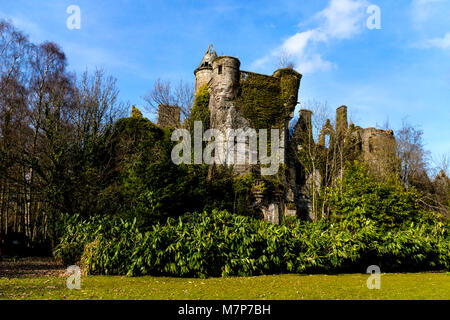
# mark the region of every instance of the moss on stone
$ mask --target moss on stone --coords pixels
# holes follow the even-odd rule
[[[257,74],[249,73],[247,77],[241,80],[241,91],[239,96],[236,101],[238,111],[251,122],[254,129],[267,129],[275,127],[280,127],[284,122],[287,115],[283,107],[283,102],[281,98],[281,92],[280,81],[276,78]]]
[[[297,102],[299,85],[302,76],[292,69],[279,69],[273,76],[269,76],[253,73],[246,72],[247,76],[241,79],[241,90],[240,95],[237,100],[238,111],[251,122],[252,126],[257,129],[281,128],[284,125],[285,121],[295,109]]]
[[[205,83],[198,91],[196,94],[191,114],[191,127],[192,129],[195,121],[202,121],[204,130],[210,129],[210,114],[209,105],[210,95],[208,86]]]

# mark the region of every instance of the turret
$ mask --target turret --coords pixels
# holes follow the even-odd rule
[[[213,62],[213,72],[212,76],[215,89],[217,95],[221,98],[229,101],[235,99],[237,95],[240,84],[240,62],[238,58],[227,56],[223,56],[216,58]]]
[[[212,68],[213,62],[217,57],[217,54],[212,45],[213,44],[211,44],[205,54],[199,66],[194,72],[196,79],[195,92],[196,92],[205,84],[209,84],[207,83],[211,80],[213,67]]]
[[[211,95],[210,104],[209,106],[211,114],[211,127],[221,130],[223,129],[234,128],[234,122],[237,118],[235,114],[227,116],[230,106],[230,102],[234,102],[239,92],[240,80],[240,61],[236,58],[225,56],[214,59],[211,80],[209,83],[209,88]],[[227,122],[228,118],[231,122]]]

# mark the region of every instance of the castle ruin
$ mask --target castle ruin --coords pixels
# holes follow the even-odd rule
[[[341,150],[348,149],[358,155],[358,159],[366,162],[373,167],[375,172],[385,172],[392,169],[393,164],[385,160],[395,158],[395,140],[393,132],[371,128],[364,129],[348,123],[347,106],[341,106],[336,111],[336,125],[332,125],[331,120],[327,120],[316,142],[313,137],[311,120],[314,113],[310,110],[300,109],[298,122],[294,128],[290,127],[298,101],[298,96],[302,75],[290,68],[276,70],[271,76],[241,70],[239,58],[227,56],[218,56],[211,44],[195,72],[195,91],[197,92],[206,85],[210,95],[209,105],[210,119],[209,127],[224,132],[228,129],[279,129],[280,141],[279,160],[282,165],[280,176],[284,187],[283,191],[269,197],[256,193],[256,205],[263,214],[266,220],[278,225],[284,216],[295,216],[309,219],[310,206],[308,185],[311,179],[298,159],[297,153],[309,143],[324,149],[328,148],[330,144],[341,146]],[[233,165],[233,172],[237,175],[260,174],[261,165],[252,165]],[[164,114],[167,110],[161,108],[159,112]],[[313,179],[321,179],[316,175]],[[161,120],[165,116],[160,114]]]

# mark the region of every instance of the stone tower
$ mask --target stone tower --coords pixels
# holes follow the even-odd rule
[[[217,54],[212,45],[212,43],[208,48],[199,66],[194,72],[196,80],[195,88],[195,92],[197,92],[203,85],[208,84],[208,83],[211,79],[213,70],[213,61],[217,58]]]
[[[210,95],[208,108],[210,112],[210,128],[224,134],[226,141],[223,147],[225,164],[232,167],[233,173],[237,176],[253,174],[259,182],[272,183],[262,179],[267,171],[267,164],[262,164],[258,158],[258,143],[260,130],[269,131],[275,128],[279,134],[279,146],[277,150],[269,150],[272,158],[270,166],[274,163],[275,172],[269,180],[283,183],[287,180],[291,181],[290,185],[282,188],[278,188],[267,193],[258,192],[259,188],[254,188],[256,202],[252,205],[260,211],[266,220],[278,224],[283,216],[294,216],[298,214],[296,200],[300,195],[295,185],[296,176],[295,169],[292,165],[295,152],[290,149],[290,122],[294,115],[294,111],[298,103],[298,93],[302,76],[294,70],[288,68],[276,70],[273,75],[266,75],[240,70],[241,63],[238,58],[229,56],[218,56],[211,45],[204,56],[200,65],[194,72],[196,80],[195,88],[196,92],[207,83]],[[303,111],[302,115],[303,127],[311,129],[311,113]],[[209,170],[212,178],[216,165],[211,165]],[[237,138],[237,131],[241,136]],[[244,158],[244,162],[237,161]],[[257,159],[253,162],[248,160]]]
[[[224,131],[227,129],[239,129],[249,125],[247,122],[243,123],[236,111],[235,100],[239,92],[240,78],[240,62],[237,58],[226,56],[214,59],[210,87],[212,99],[210,103],[211,119],[211,127]]]
[[[367,128],[362,130],[362,158],[374,174],[381,178],[384,178],[390,174],[398,171],[399,164],[399,160],[396,155],[396,142],[393,130],[384,130],[373,128]]]

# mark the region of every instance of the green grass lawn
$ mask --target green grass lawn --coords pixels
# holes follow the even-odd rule
[[[222,299],[235,300],[239,299],[262,300],[281,300],[326,299],[338,300],[343,299],[440,299],[450,300],[450,273],[421,273],[419,274],[382,274],[381,279],[381,290],[368,290],[366,284],[369,275],[358,274],[348,275],[314,275],[308,276],[290,275],[267,276],[242,278],[185,279],[157,277],[144,277],[136,278],[104,276],[90,276],[82,278],[81,290],[68,290],[65,284],[66,278],[59,277],[10,279],[0,278],[0,299],[148,299],[177,300],[192,299],[209,300]]]

